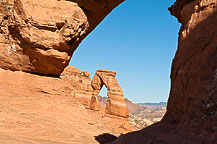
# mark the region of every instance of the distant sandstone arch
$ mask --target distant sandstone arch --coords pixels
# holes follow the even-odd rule
[[[116,76],[116,72],[107,70],[98,70],[95,74],[91,83],[93,90],[93,95],[91,99],[90,108],[93,110],[99,110],[99,102],[97,98],[98,95],[104,84],[107,89],[107,91],[108,99],[106,105],[105,113],[108,114],[124,117],[129,117],[128,109],[126,104],[123,92],[117,81],[115,77]]]

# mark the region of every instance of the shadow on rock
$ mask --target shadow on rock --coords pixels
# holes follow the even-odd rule
[[[117,137],[113,135],[108,133],[105,133],[97,136],[95,136],[95,140],[101,144],[105,144],[109,142],[111,142],[117,139]]]

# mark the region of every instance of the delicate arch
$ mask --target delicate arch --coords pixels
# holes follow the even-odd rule
[[[108,100],[107,100],[105,113],[108,114],[124,117],[129,117],[128,109],[126,104],[125,101],[123,92],[117,81],[115,77],[116,76],[116,72],[111,71],[107,70],[98,70],[95,74],[91,83],[93,90],[93,95],[91,99],[91,101],[90,108],[93,110],[99,110],[100,106],[99,107],[99,102],[97,98],[98,95],[104,84],[107,89]]]

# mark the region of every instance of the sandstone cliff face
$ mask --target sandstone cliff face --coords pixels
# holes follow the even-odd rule
[[[38,1],[30,0],[1,0],[0,3],[0,67],[4,69],[25,71],[26,72],[41,74],[46,75],[59,76],[69,62],[73,53],[80,43],[110,12],[124,0],[87,0],[83,1],[77,0],[36,0]]]
[[[112,71],[106,70],[98,70],[95,74],[92,81],[93,93],[93,97],[91,103],[91,108],[95,110],[98,108],[96,107],[100,105],[99,104],[97,97],[100,91],[104,84],[106,86],[107,90],[108,99],[106,105],[106,114],[114,115],[128,118],[129,116],[129,114],[127,106],[125,101],[123,92],[116,79],[115,80],[116,73]]]
[[[189,143],[194,144],[202,143],[211,144],[216,143],[217,139],[217,26],[217,0],[177,0],[177,2],[170,8],[171,14],[177,17],[182,26],[179,33],[179,40],[178,49],[172,65],[171,79],[172,83],[168,104],[167,113],[161,122],[153,125],[140,131],[132,133],[122,136],[117,140],[113,142],[114,144],[119,143],[119,144],[134,143],[138,144],[140,143],[155,144],[159,143],[172,144],[176,143],[177,144]]]
[[[180,123],[185,127],[189,127],[189,124],[199,123],[200,127],[204,127],[213,121],[217,127],[216,119],[217,121],[217,26],[217,4],[216,0],[202,0],[200,1],[194,1],[184,6],[179,12],[171,10],[172,15],[180,16],[178,18],[182,24],[182,26],[179,35],[179,43],[177,52],[173,62],[171,76],[172,85],[168,105],[168,109],[167,116],[164,118],[169,118],[175,122]]]

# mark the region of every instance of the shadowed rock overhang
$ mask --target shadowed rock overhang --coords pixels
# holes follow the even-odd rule
[[[1,0],[0,3],[0,68],[11,70],[20,71],[53,76],[59,76],[67,65],[68,65],[73,53],[84,38],[117,6],[125,0],[60,0],[33,0]]]

